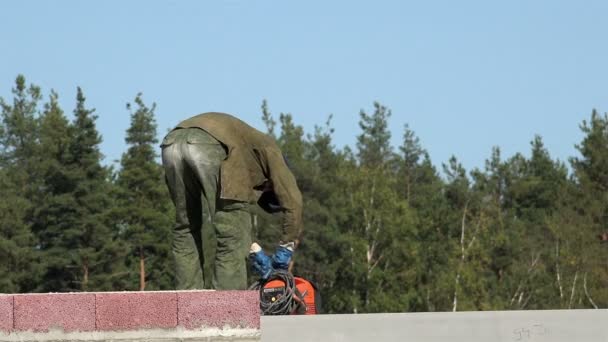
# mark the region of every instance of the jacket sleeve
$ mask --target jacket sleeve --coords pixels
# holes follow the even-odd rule
[[[268,178],[272,182],[273,190],[284,212],[282,228],[282,242],[297,241],[302,230],[302,209],[303,203],[301,193],[297,185],[295,177],[289,169],[280,151],[275,148],[266,148],[267,170],[266,168]]]

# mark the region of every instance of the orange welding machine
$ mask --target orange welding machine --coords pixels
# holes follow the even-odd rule
[[[317,288],[312,282],[300,277],[295,277],[290,273],[286,271],[274,271],[268,279],[259,281],[250,288],[260,290],[260,306],[261,310],[264,315],[313,315],[321,313],[321,300],[320,293]]]

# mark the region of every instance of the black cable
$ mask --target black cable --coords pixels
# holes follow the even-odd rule
[[[259,290],[260,298],[260,306],[261,310],[264,315],[288,315],[294,313],[300,305],[305,305],[302,296],[297,289],[295,285],[295,280],[292,274],[284,270],[274,270],[268,278],[264,280],[260,279],[250,287],[250,290]],[[264,294],[265,284],[275,280],[280,280],[284,285],[284,290],[282,295],[268,300]]]

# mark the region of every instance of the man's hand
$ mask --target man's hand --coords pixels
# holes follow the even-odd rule
[[[273,270],[271,263],[271,259],[265,254],[260,245],[254,242],[251,246],[249,254],[249,259],[251,263],[253,269],[262,279],[266,279],[269,277]]]
[[[274,255],[272,257],[272,267],[275,269],[288,270],[289,266],[295,247],[295,242],[290,242],[285,244],[280,244],[277,248]]]

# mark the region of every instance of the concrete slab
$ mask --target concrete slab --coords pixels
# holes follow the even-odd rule
[[[96,320],[97,330],[104,331],[112,331],[133,330],[149,328],[155,328],[159,329],[174,328],[177,326],[177,296],[175,292],[112,292],[108,293],[96,293]]]
[[[514,311],[492,312],[376,314],[352,315],[284,316],[263,316],[261,320],[262,324],[262,340],[267,342],[338,341],[368,342],[395,341],[437,342],[441,341],[460,342],[513,341],[532,342],[570,342],[574,341],[597,342],[608,342],[608,309],[597,310]]]
[[[211,328],[213,329],[195,330],[173,329],[166,330],[160,329],[150,329],[130,331],[112,331],[74,332],[66,333],[62,331],[53,330],[44,333],[22,332],[14,332],[11,334],[5,334],[0,331],[0,341],[5,342],[31,342],[35,341],[42,342],[92,341],[107,342],[199,342],[204,341],[209,342],[213,341],[234,342],[249,342],[260,341],[260,332],[256,329],[227,329]]]
[[[0,332],[8,332],[10,333],[13,329],[14,322],[13,317],[14,306],[13,304],[14,300],[13,295],[0,295]]]
[[[80,341],[116,341],[131,342],[154,341],[158,342],[169,341],[259,341],[261,337],[257,291],[160,291],[158,292],[122,292],[0,295],[0,341],[47,341],[51,342]],[[182,313],[178,316],[178,293]],[[183,325],[178,325],[179,318]]]
[[[187,329],[197,329],[203,327],[232,328],[250,328],[259,329],[260,325],[259,296],[258,291],[177,291],[178,303],[178,325]]]
[[[67,332],[72,331],[91,331],[95,330],[95,295],[88,293],[55,293],[51,294],[38,294],[14,295],[14,329],[21,331],[45,332],[51,329],[60,329]]]

